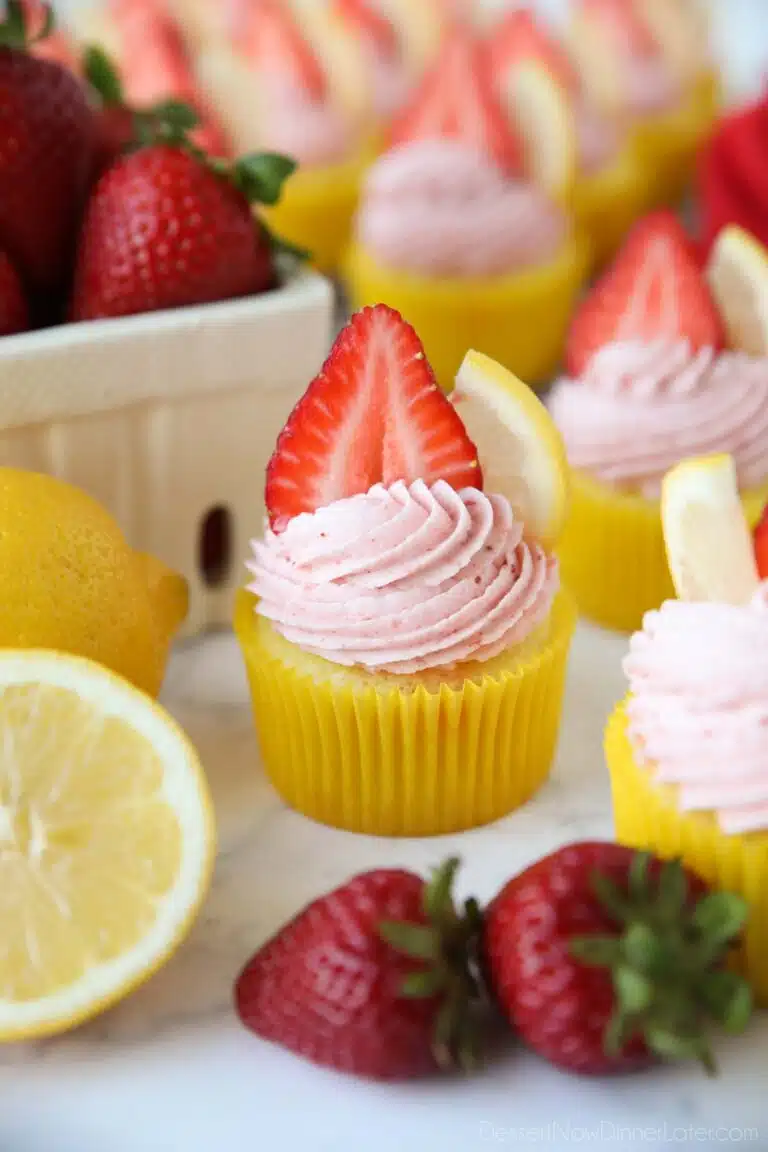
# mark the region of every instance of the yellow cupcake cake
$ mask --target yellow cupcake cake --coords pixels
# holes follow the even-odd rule
[[[726,455],[688,461],[667,474],[664,486],[664,533],[679,600],[671,600],[646,616],[642,630],[634,635],[625,664],[630,690],[626,701],[614,712],[606,730],[606,752],[611,778],[617,839],[626,845],[681,860],[714,887],[741,895],[751,907],[738,960],[754,987],[757,1002],[768,1007],[768,741],[768,682],[763,655],[768,647],[768,582],[768,536],[761,526],[755,547],[740,505],[734,461]]]
[[[322,822],[357,832],[384,835],[426,835],[450,832],[498,819],[531,797],[548,776],[557,738],[567,656],[576,616],[568,595],[559,590],[557,563],[550,549],[559,535],[566,509],[567,471],[559,437],[545,411],[526,386],[480,353],[467,353],[451,403],[438,388],[418,336],[395,310],[380,304],[356,314],[286,424],[267,472],[266,502],[271,522],[254,548],[251,585],[240,594],[234,623],[244,654],[263,762],[277,790],[292,807]]]
[[[568,343],[568,376],[555,385],[548,404],[564,439],[572,472],[572,511],[560,545],[562,574],[585,616],[607,627],[628,631],[638,628],[646,611],[659,605],[672,594],[661,526],[659,495],[663,473],[684,457],[720,448],[734,453],[747,514],[754,521],[768,496],[768,359],[737,351],[717,351],[722,339],[721,317],[677,220],[668,212],[658,212],[637,223],[618,258],[574,316]]]
[[[692,182],[697,151],[713,127],[719,103],[719,82],[708,47],[708,28],[698,6],[690,0],[580,0],[574,6],[569,39],[586,88],[606,113],[622,120],[629,127],[638,160],[646,175],[649,195],[646,207],[678,202]]]
[[[522,148],[483,69],[483,45],[462,26],[445,35],[441,52],[410,103],[391,129],[389,150],[372,166],[365,180],[352,243],[343,268],[351,303],[357,307],[383,300],[396,307],[419,332],[440,385],[450,388],[467,346],[474,347],[497,360],[531,384],[545,383],[560,362],[568,320],[585,275],[588,260],[585,243],[576,235],[562,206],[528,179],[522,177]]]

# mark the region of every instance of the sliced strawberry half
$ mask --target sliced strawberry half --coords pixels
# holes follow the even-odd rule
[[[427,71],[412,100],[394,121],[390,133],[391,146],[421,139],[447,137],[463,140],[489,155],[504,171],[515,173],[521,171],[522,149],[497,97],[487,64],[485,48],[481,40],[466,24],[460,22],[453,25],[445,35],[436,61]]]
[[[384,57],[396,57],[399,49],[397,33],[394,24],[368,0],[333,0],[333,8],[345,22],[362,38],[369,43]]]
[[[457,489],[468,487],[482,488],[482,474],[476,450],[454,408],[439,388],[415,330],[393,309],[381,303],[356,313],[337,339],[323,367],[289,417],[267,469],[266,505],[272,526],[280,531],[292,517],[366,491],[379,482],[389,485],[400,479],[409,483],[421,478],[427,485],[441,479]]]
[[[761,518],[754,531],[754,539],[755,557],[758,573],[761,579],[768,579],[768,506],[763,511]]]
[[[566,352],[566,367],[573,376],[580,375],[597,350],[610,342],[623,340],[686,339],[693,348],[722,346],[723,333],[719,316],[691,244],[677,217],[671,211],[663,210],[648,215],[636,224],[615,261],[577,311],[571,325]]]
[[[287,5],[278,0],[253,0],[242,19],[240,48],[254,66],[319,100],[325,95],[327,85],[325,73],[315,52]]]
[[[536,18],[532,11],[525,7],[508,12],[493,28],[487,47],[489,67],[496,84],[502,86],[509,71],[521,62],[533,60],[541,64],[570,92],[577,92],[580,86],[577,71],[566,50]]]

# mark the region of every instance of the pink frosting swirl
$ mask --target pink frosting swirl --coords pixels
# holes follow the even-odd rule
[[[356,225],[357,237],[380,263],[404,271],[429,275],[480,276],[506,273],[553,259],[563,242],[568,228],[563,213],[532,186],[505,176],[488,157],[457,140],[430,139],[407,143],[388,152],[373,165],[366,179]]]
[[[629,115],[640,117],[668,112],[682,97],[682,87],[663,59],[656,55],[634,55],[621,62],[621,73],[625,86],[625,101]]]
[[[280,152],[295,158],[303,167],[315,167],[343,162],[353,154],[360,141],[360,133],[345,114],[329,99],[315,99],[292,84],[283,82],[274,77],[263,76],[265,107],[262,148]]]
[[[737,353],[716,353],[709,347],[693,353],[686,341],[614,342],[597,351],[580,380],[561,380],[550,396],[550,410],[564,438],[570,465],[610,484],[634,490],[653,499],[658,495],[664,473],[684,458],[716,452],[732,453],[742,488],[756,488],[768,478],[768,360]]]
[[[582,99],[575,106],[574,111],[579,167],[584,174],[591,175],[606,167],[617,157],[622,141],[621,133],[616,125],[597,111],[594,107]]]
[[[253,542],[254,559],[248,566],[254,577],[250,590],[259,597],[258,610],[286,639],[337,664],[404,675],[434,668],[450,669],[468,660],[484,661],[525,640],[548,615],[558,586],[557,562],[534,543],[527,542],[506,498],[469,489],[458,492],[441,480],[428,487],[423,481],[374,486],[369,492],[340,500],[311,514],[296,516],[278,536],[268,529],[263,540]]]
[[[647,613],[642,630],[633,636],[624,666],[632,690],[628,705],[630,736],[641,760],[648,765],[659,783],[678,786],[678,805],[685,811],[707,810],[715,812],[721,829],[730,834],[768,828],[768,583],[763,583],[748,606],[667,601],[660,610]]]

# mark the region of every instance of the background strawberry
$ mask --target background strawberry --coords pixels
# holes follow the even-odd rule
[[[90,174],[95,136],[94,117],[82,84],[60,64],[29,55],[22,6],[10,0],[5,20],[0,30],[0,246],[8,253],[40,311],[45,313],[55,290],[62,288],[67,277],[77,225]]]
[[[738,224],[768,245],[768,223],[764,209],[768,193],[768,100],[764,97],[755,103],[724,118],[708,145],[699,158],[699,190],[702,225],[702,238],[708,250],[722,228],[731,223]]]
[[[764,510],[760,520],[754,531],[754,536],[755,556],[758,572],[761,579],[768,579],[768,506]]]
[[[237,1012],[245,1026],[263,1038],[279,1044],[316,1063],[361,1076],[390,1080],[421,1077],[454,1060],[466,1065],[473,1060],[474,1037],[471,1009],[479,993],[465,960],[477,931],[477,910],[471,902],[460,917],[449,893],[458,861],[452,860],[426,884],[419,876],[400,870],[376,870],[361,875],[311,904],[254,955],[237,980],[235,995]]]
[[[71,313],[74,321],[113,317],[230,299],[263,291],[275,284],[274,240],[252,210],[253,202],[275,203],[283,182],[296,166],[287,158],[271,154],[246,156],[230,167],[222,161],[210,161],[189,142],[186,134],[198,121],[192,109],[169,101],[152,114],[145,114],[137,119],[147,145],[117,160],[99,179],[85,212],[78,248]]]
[[[483,486],[477,451],[454,408],[437,385],[418,336],[396,311],[381,303],[356,313],[337,339],[325,364],[289,417],[267,469],[266,504],[273,527],[278,530],[291,518],[347,496],[368,491],[375,483],[422,479],[429,484],[441,478],[457,489]]]
[[[723,342],[722,324],[695,252],[680,222],[671,211],[661,210],[645,216],[633,228],[614,262],[597,282],[575,313],[569,331],[566,349],[566,365],[571,376],[580,376],[597,350],[612,341],[627,340],[649,341],[662,338],[685,340],[695,349],[705,346],[720,347]]]
[[[676,863],[666,864],[613,843],[587,842],[568,845],[528,868],[501,890],[485,913],[483,948],[487,976],[500,1008],[522,1039],[542,1057],[567,1070],[592,1075],[630,1071],[659,1058],[698,1059],[709,1071],[715,1066],[705,1032],[711,1021],[737,1033],[745,1027],[752,1007],[748,984],[724,966],[729,946],[741,930],[746,917],[745,901],[724,893],[707,894],[703,882]]]
[[[25,331],[30,327],[29,310],[21,281],[8,256],[0,251],[0,337]]]

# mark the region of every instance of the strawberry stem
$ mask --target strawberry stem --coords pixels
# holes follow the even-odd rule
[[[616,1009],[603,1040],[608,1053],[617,1054],[632,1038],[641,1037],[651,1051],[664,1060],[697,1059],[709,1075],[716,1073],[716,1066],[707,1038],[708,1026],[713,1023],[734,1034],[745,1030],[752,1011],[752,992],[744,979],[725,967],[729,950],[737,940],[747,919],[747,904],[741,897],[723,892],[710,893],[692,902],[685,872],[679,860],[665,863],[653,880],[648,854],[639,853],[632,863],[626,892],[604,874],[593,875],[593,891],[606,912],[622,929],[617,935],[572,938],[569,953],[583,964],[607,968],[611,971]]]

